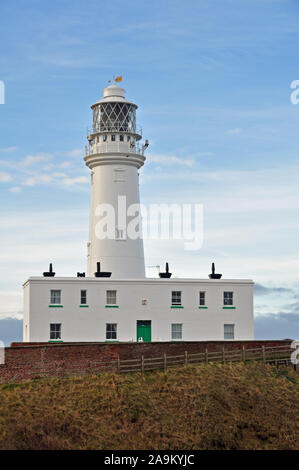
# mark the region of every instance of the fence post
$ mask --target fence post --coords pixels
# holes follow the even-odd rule
[[[188,363],[188,353],[189,352],[185,351],[185,365],[189,364]]]
[[[263,344],[262,349],[263,362],[265,363],[266,361],[266,354],[265,347]]]
[[[242,351],[242,361],[245,362],[246,360],[246,350],[244,345],[243,344]]]
[[[224,346],[222,351],[223,353],[223,363],[225,363],[225,349]]]
[[[167,356],[165,352],[164,354],[164,370],[168,369],[167,368]]]
[[[117,361],[117,371],[120,372],[120,357],[118,354]]]
[[[141,359],[141,371],[143,375],[144,372],[144,357],[142,354]]]
[[[209,361],[208,360],[208,350],[206,347],[205,352],[205,361],[207,365]]]

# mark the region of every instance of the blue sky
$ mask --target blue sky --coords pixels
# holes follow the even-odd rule
[[[145,242],[146,265],[170,263],[172,272],[179,277],[207,277],[212,260],[226,278],[253,278],[258,284],[255,304],[257,337],[299,337],[298,259],[299,203],[298,191],[299,171],[298,131],[299,127],[299,107],[290,103],[291,82],[299,78],[299,2],[294,0],[201,0],[120,1],[65,0],[46,2],[35,0],[0,0],[0,79],[5,83],[6,101],[0,108],[0,301],[0,318],[22,318],[22,282],[31,275],[39,275],[51,260],[58,274],[69,275],[85,270],[89,209],[89,173],[82,160],[86,131],[91,122],[90,105],[102,96],[102,89],[113,76],[122,74],[127,97],[139,105],[138,121],[151,144],[147,154],[148,160],[141,174],[141,202],[195,202],[204,204],[204,246],[199,252],[186,252],[181,242]],[[149,269],[148,275],[155,276],[156,272]]]

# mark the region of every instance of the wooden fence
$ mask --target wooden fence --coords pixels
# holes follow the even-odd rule
[[[142,372],[158,369],[167,370],[168,368],[191,364],[226,363],[254,361],[260,361],[265,363],[280,364],[291,364],[291,356],[292,350],[289,345],[284,344],[279,346],[262,346],[258,348],[250,349],[245,348],[230,350],[223,349],[219,351],[207,351],[196,353],[189,353],[185,350],[184,354],[176,355],[168,355],[164,354],[158,357],[142,357],[131,359],[122,359],[118,356],[117,360],[102,360],[96,361],[92,360],[84,363],[75,362],[66,364],[63,359],[54,361],[46,364],[40,363],[36,363],[33,367],[25,364],[9,367],[8,365],[5,374],[1,374],[1,368],[5,369],[6,365],[0,366],[0,383],[11,381],[17,381],[35,378],[80,376],[92,374],[97,374],[106,371],[113,371],[121,373],[136,372]]]
[[[119,357],[116,363],[116,370],[119,372],[128,372],[137,371],[142,372],[157,369],[165,369],[182,365],[195,364],[222,363],[231,362],[261,361],[265,363],[286,364],[291,363],[291,347],[284,345],[271,347],[263,346],[259,348],[251,349],[244,348],[236,350],[227,350],[224,348],[220,351],[208,351],[207,348],[204,352],[194,353],[189,353],[185,350],[184,354],[167,356],[165,353],[163,356],[149,358],[142,356],[138,358],[126,360],[121,360]]]

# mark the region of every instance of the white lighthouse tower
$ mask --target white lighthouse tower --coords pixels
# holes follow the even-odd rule
[[[173,277],[166,262],[166,272],[159,272],[159,277],[146,279],[140,216],[139,179],[138,171],[145,162],[144,152],[148,145],[147,141],[140,147],[141,131],[136,128],[136,115],[137,105],[127,100],[123,89],[116,84],[104,88],[104,98],[91,106],[93,113],[93,128],[89,131],[84,161],[91,171],[90,235],[88,245],[88,271],[69,277],[61,276],[57,265],[51,266],[39,276],[29,277],[24,284],[24,309],[23,342],[53,343],[60,342],[140,342],[253,340],[253,281],[249,279],[227,279],[216,273],[213,262],[212,273],[200,278],[185,278]],[[113,217],[111,231],[111,210]]]
[[[125,90],[118,85],[113,84],[104,89],[104,98],[91,106],[93,113],[93,125],[91,131],[88,131],[85,160],[86,164],[91,170],[91,189],[90,232],[88,246],[88,256],[87,277],[94,277],[99,262],[102,271],[111,272],[111,278],[125,279],[144,278],[145,274],[143,242],[142,237],[128,237],[127,227],[131,220],[138,217],[140,201],[139,194],[139,178],[138,171],[145,161],[144,150],[148,145],[147,141],[143,146],[138,143],[142,137],[141,130],[136,128],[136,113],[137,105],[125,99]],[[108,210],[111,217],[111,207],[115,215],[113,228],[110,223],[105,234],[102,229],[104,218]],[[126,210],[130,206],[134,212],[127,217]]]

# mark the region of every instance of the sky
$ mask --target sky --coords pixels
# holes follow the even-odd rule
[[[122,75],[127,98],[139,105],[137,120],[150,144],[140,179],[141,201],[145,203],[201,203],[204,209],[204,244],[197,252],[184,250],[183,241],[145,241],[146,266],[161,265],[168,261],[175,276],[206,278],[213,262],[225,278],[245,278],[255,280],[255,336],[261,339],[299,338],[299,238],[299,148],[298,144],[299,106],[291,102],[291,82],[299,79],[299,0],[153,0],[149,1],[55,0],[0,0],[0,80],[5,84],[5,103],[0,105],[0,335],[7,343],[20,339],[22,312],[22,284],[29,276],[40,275],[52,261],[58,275],[71,276],[86,269],[90,190],[89,170],[84,166],[83,157],[87,127],[91,125],[90,105],[102,97],[102,90],[114,76]],[[147,267],[147,276],[157,276],[157,270]]]

